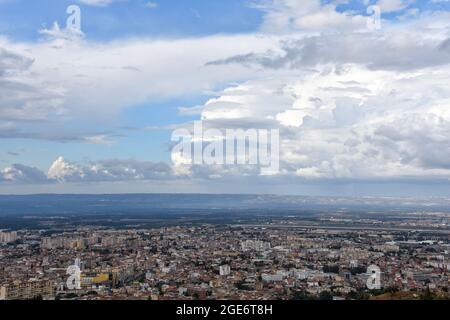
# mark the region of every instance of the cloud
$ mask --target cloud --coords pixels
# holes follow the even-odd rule
[[[156,163],[145,161],[128,160],[110,159],[98,161],[92,161],[84,165],[67,161],[62,157],[58,157],[51,165],[46,173],[36,168],[27,166],[20,164],[15,164],[0,170],[0,183],[15,184],[34,184],[79,183],[110,182],[127,182],[173,180],[179,179],[183,176],[176,175],[172,167],[166,163]]]
[[[273,70],[273,77],[251,81],[226,89],[221,96],[194,110],[201,110],[202,119],[218,125],[226,123],[227,128],[239,126],[250,127],[265,122],[281,130],[281,175],[288,179],[293,176],[308,180],[399,181],[423,180],[428,181],[446,181],[450,180],[449,162],[450,140],[448,139],[450,91],[444,84],[450,81],[450,56],[447,49],[450,26],[447,12],[427,12],[418,14],[416,19],[402,23],[385,21],[381,32],[342,28],[334,32],[325,30],[327,26],[318,20],[313,30],[323,31],[319,34],[300,33],[282,38],[279,45],[263,52],[251,52],[208,62],[207,66],[238,64],[259,71]],[[266,1],[266,25],[283,27],[277,31],[298,29],[299,23],[291,23],[299,18],[303,23],[318,12],[328,15],[333,7],[327,10],[316,1],[307,1],[304,7],[297,7],[297,1]],[[395,12],[407,7],[411,2],[402,2],[385,9]]]
[[[445,84],[450,81],[450,66],[433,67],[407,72],[384,70],[375,71],[357,64],[336,65],[328,64],[295,76],[285,76],[277,79],[253,80],[234,87],[227,88],[218,98],[212,99],[203,106],[201,116],[205,126],[222,130],[230,128],[260,128],[264,126],[280,129],[281,141],[280,149],[281,169],[279,176],[289,178],[294,176],[308,180],[346,179],[351,180],[402,180],[419,179],[433,181],[450,179],[450,139],[450,113],[448,109],[450,102],[450,91]],[[221,172],[221,176],[227,176],[227,170]]]
[[[252,6],[265,12],[261,29],[265,32],[278,33],[286,33],[299,30],[316,32],[326,30],[358,30],[366,27],[366,19],[363,15],[352,12],[337,12],[336,7],[339,2],[324,4],[319,0],[306,0],[302,1],[288,0],[267,0],[254,2]]]
[[[263,53],[252,52],[241,55],[233,56],[220,60],[211,61],[206,65],[224,65],[237,64],[247,66],[256,66],[268,69],[293,69],[312,68],[318,65],[331,63],[338,64],[352,63],[365,65],[372,69],[404,70],[404,71],[449,64],[450,56],[448,47],[447,33],[450,29],[448,25],[440,30],[433,32],[432,36],[426,33],[432,26],[427,24],[423,25],[419,24],[415,28],[411,26],[405,27],[393,26],[381,33],[356,33],[324,34],[317,36],[304,36],[299,39],[293,38],[286,40],[281,40],[278,48],[273,48]],[[448,19],[448,13],[433,17],[443,19]],[[433,19],[427,16],[424,20]]]
[[[68,126],[67,123],[91,122],[100,121],[106,123],[114,122],[125,109],[146,103],[157,102],[165,99],[203,94],[231,81],[248,78],[252,71],[242,67],[204,67],[207,62],[218,57],[224,57],[259,48],[265,48],[274,40],[261,38],[256,35],[216,36],[202,38],[165,40],[143,39],[132,39],[101,43],[91,42],[77,35],[71,36],[66,29],[61,30],[56,24],[52,29],[42,31],[48,37],[37,43],[22,43],[0,38],[0,122],[9,126],[9,130],[3,132],[2,136],[6,138],[9,131],[12,137],[34,136],[40,139],[48,137],[52,141],[55,132],[62,136],[73,136],[80,141],[87,136],[99,136],[103,133],[95,132],[95,127],[83,126],[83,133],[80,126]],[[66,127],[80,127],[80,132],[67,132]],[[46,125],[32,125],[40,122]],[[182,58],[178,52],[183,52]]]
[[[122,2],[128,0],[78,0],[78,2],[79,2],[86,5],[93,6],[103,7],[108,6],[113,3]]]
[[[62,114],[63,110],[62,104],[64,93],[64,89],[57,84],[50,84],[51,80],[33,73],[32,68],[35,60],[26,54],[5,46],[0,39],[0,135],[3,136],[9,132],[15,134],[19,131],[18,127],[18,123],[27,123],[39,121],[47,121],[53,115]]]
[[[47,174],[48,178],[61,182],[96,182],[109,181],[113,182],[118,181],[131,181],[160,180],[169,179],[174,177],[171,167],[167,164],[163,163],[141,162],[133,160],[105,160],[96,162],[92,162],[87,165],[83,166],[66,161],[63,157],[59,157],[50,167]]]
[[[8,50],[4,48],[0,48],[0,75],[13,74],[18,71],[25,70],[29,68],[32,65],[33,61],[32,59],[15,53]]]
[[[279,129],[281,137],[281,165],[279,174],[264,178],[257,166],[216,166],[155,163],[146,161],[110,159],[80,164],[58,158],[45,174],[34,168],[18,165],[2,169],[0,179],[5,183],[63,183],[163,181],[175,185],[179,182],[230,181],[235,184],[267,182],[277,185],[284,182],[307,182],[326,181],[331,185],[337,181],[437,182],[450,180],[450,89],[447,85],[450,81],[450,15],[446,12],[416,12],[411,18],[384,20],[380,31],[367,31],[365,16],[356,12],[341,12],[337,10],[338,0],[325,5],[317,0],[275,0],[257,2],[254,6],[264,11],[262,33],[242,35],[222,35],[199,38],[165,39],[133,38],[101,43],[81,37],[72,37],[56,26],[44,32],[48,37],[37,43],[21,43],[0,38],[0,137],[26,137],[62,141],[81,141],[87,143],[114,143],[114,132],[98,132],[90,128],[70,133],[65,127],[66,122],[83,123],[87,118],[95,123],[111,121],[129,107],[176,97],[191,97],[215,90],[218,94],[203,104],[180,108],[180,114],[201,117],[206,128],[227,129]],[[406,10],[411,2],[393,1],[388,4],[380,1],[386,13]],[[173,126],[191,129],[192,122]]]
[[[90,41],[56,25],[47,30],[40,31],[48,37],[37,43],[14,42],[4,38],[0,39],[0,114],[0,120],[7,129],[0,131],[1,137],[35,137],[39,139],[94,142],[99,141],[89,137],[100,137],[105,134],[95,129],[66,124],[90,121],[108,123],[115,121],[123,111],[136,105],[149,104],[168,99],[188,97],[208,93],[231,82],[241,82],[253,78],[270,77],[272,72],[284,69],[295,70],[328,63],[360,63],[374,69],[398,69],[405,70],[449,63],[450,56],[444,41],[448,38],[448,15],[441,13],[418,18],[415,24],[396,27],[387,24],[381,34],[359,33],[352,29],[343,29],[339,34],[332,31],[318,34],[267,35],[258,34],[202,37],[198,38],[157,40],[146,38],[138,38],[101,43]],[[269,15],[279,12],[286,14],[291,11],[302,16],[316,12],[328,14],[332,7],[322,6],[316,1],[309,0],[301,5],[294,1],[280,1],[259,2],[258,7]],[[81,132],[67,132],[66,127],[79,127]],[[111,138],[103,139],[105,143],[113,142]],[[336,13],[347,19],[348,14]],[[258,66],[257,70],[247,66]]]
[[[375,71],[357,64],[336,65],[328,64],[292,75],[271,79],[251,80],[225,89],[216,97],[196,109],[200,113],[205,128],[225,129],[270,128],[280,130],[280,153],[281,164],[279,174],[264,180],[265,182],[358,181],[437,182],[450,180],[450,128],[450,90],[446,84],[450,81],[450,66],[441,66],[438,70],[433,67],[407,72],[384,70]],[[177,162],[173,165],[132,160],[109,160],[90,162],[84,165],[70,162],[61,157],[52,164],[46,175],[48,181],[64,183],[85,182],[106,182],[164,180],[169,181],[237,181],[248,179],[259,181],[262,177],[258,166],[242,165],[224,166],[190,165]],[[19,174],[18,167],[3,170],[3,181],[34,181],[29,176],[37,176],[36,183],[46,182],[41,175]],[[191,124],[185,124],[186,128],[190,129]]]
[[[414,3],[414,0],[412,1],[398,0],[381,0],[377,2],[377,4],[381,9],[382,12],[395,12],[400,11],[406,8],[412,3]]]
[[[48,29],[46,28],[39,30],[39,34],[43,35],[48,39],[54,41],[54,46],[59,46],[63,44],[63,40],[68,41],[76,41],[81,39],[85,36],[83,32],[77,28],[69,27],[61,28],[58,22],[55,21],[52,26],[52,27]]]
[[[145,7],[150,9],[154,9],[158,7],[158,4],[155,2],[150,1],[146,3],[145,6]]]
[[[85,141],[90,144],[105,144],[109,145],[117,143],[107,135],[103,134],[98,134],[100,135],[97,135],[85,137]]]
[[[0,171],[0,183],[24,183],[39,184],[48,182],[48,178],[43,172],[36,168],[23,165],[19,164],[15,164],[10,167],[5,168]]]

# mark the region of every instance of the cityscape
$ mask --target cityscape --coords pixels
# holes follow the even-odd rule
[[[450,269],[449,257],[450,241],[450,212],[430,210],[417,212],[397,211],[362,213],[358,211],[341,209],[333,214],[319,210],[293,212],[291,204],[285,213],[251,214],[238,210],[225,221],[208,223],[208,218],[218,213],[195,214],[195,210],[180,209],[165,218],[147,214],[112,215],[109,222],[98,225],[98,214],[91,213],[79,221],[75,215],[44,215],[4,216],[1,221],[15,225],[17,230],[0,232],[0,299],[97,300],[370,300],[418,300],[449,299]],[[370,265],[379,268],[379,285],[372,287],[368,285]],[[28,229],[17,226],[20,220],[28,224]],[[184,196],[180,203],[195,196]],[[235,196],[235,202],[243,201],[241,197]],[[224,201],[234,197],[223,195]],[[216,196],[211,201],[221,197]]]
[[[10,306],[18,317],[21,310],[64,317],[79,310],[78,317],[97,312],[104,319],[107,311],[127,319],[161,313],[165,316],[212,318],[216,317],[302,315],[309,307],[317,318],[322,311],[342,311],[346,315],[387,317],[389,305],[401,306],[403,319],[408,313],[427,312],[424,318],[441,306],[448,312],[450,290],[450,0],[0,0],[0,315]]]

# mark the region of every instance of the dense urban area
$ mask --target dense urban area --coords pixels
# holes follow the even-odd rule
[[[41,228],[18,228],[14,230],[3,230],[0,234],[0,299],[71,299],[84,300],[135,299],[139,300],[208,299],[252,299],[256,300],[279,299],[449,299],[450,270],[449,257],[450,241],[448,225],[450,214],[437,212],[423,215],[413,214],[403,219],[379,220],[374,218],[354,220],[348,220],[345,215],[323,216],[308,222],[293,217],[263,218],[253,223],[236,221],[230,224],[190,223],[160,227],[143,227],[138,223],[132,225],[130,221],[121,227],[65,224],[63,228],[54,226],[61,217],[51,217],[41,221]],[[372,264],[381,269],[381,287],[374,289],[367,288],[368,269]],[[71,266],[79,268],[79,287],[71,287]]]

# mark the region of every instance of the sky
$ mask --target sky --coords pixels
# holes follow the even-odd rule
[[[0,194],[56,193],[144,193],[148,192],[199,193],[253,193],[354,196],[450,196],[450,0],[255,0],[71,0],[0,0]],[[268,173],[258,165],[191,164],[172,154],[174,130],[191,130],[198,120],[208,129],[279,130],[279,170]],[[80,10],[80,29],[73,28],[67,8],[75,4]]]

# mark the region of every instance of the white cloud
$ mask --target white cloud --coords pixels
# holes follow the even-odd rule
[[[195,95],[226,86],[217,96],[203,105],[180,109],[184,114],[199,115],[207,127],[220,129],[241,128],[278,128],[281,133],[281,173],[272,179],[384,181],[407,181],[411,179],[433,181],[450,180],[450,88],[450,65],[449,14],[444,12],[415,12],[413,21],[391,22],[385,21],[380,32],[365,31],[365,18],[359,15],[335,12],[334,3],[323,7],[319,1],[272,0],[259,5],[265,12],[263,29],[274,33],[165,40],[135,39],[98,43],[78,37],[71,37],[55,27],[45,33],[54,37],[35,44],[0,39],[0,115],[0,136],[17,136],[16,127],[23,122],[52,119],[63,122],[67,118],[102,120],[112,118],[128,107],[167,98]],[[104,160],[81,165],[59,158],[51,166],[45,178],[37,171],[18,165],[7,167],[0,175],[1,181],[60,181],[67,182],[199,179],[258,178],[259,169],[247,166],[199,166],[159,164],[129,160]],[[91,143],[112,143],[107,134],[82,134],[83,141]],[[404,9],[411,2],[393,1],[389,5],[380,1],[383,10],[392,12]]]
[[[63,157],[59,157],[51,165],[46,174],[39,169],[19,164],[15,164],[0,170],[0,183],[15,184],[40,184],[82,182],[113,182],[136,181],[167,180],[173,180],[177,178],[172,169],[168,164],[129,160],[117,160],[113,159],[94,162],[83,165],[67,161]]]
[[[53,120],[46,127],[34,128],[33,135],[39,137],[38,130],[48,133],[53,123],[62,124],[66,121],[82,121],[86,119],[93,121],[112,121],[125,109],[140,104],[159,101],[170,98],[203,94],[231,81],[247,79],[253,72],[244,67],[204,66],[210,60],[261,48],[267,48],[274,40],[253,35],[233,36],[216,36],[193,39],[155,40],[149,39],[134,39],[104,43],[94,43],[76,35],[72,36],[55,25],[52,29],[42,31],[51,37],[37,43],[22,43],[0,38],[0,80],[3,84],[0,88],[0,123],[8,120],[15,127],[25,132],[29,123],[22,127],[23,121],[36,120]],[[82,134],[81,138],[87,135],[92,136],[92,132]]]
[[[349,12],[340,12],[336,11],[336,5],[340,3],[337,1],[324,5],[322,5],[320,0],[307,0],[303,1],[291,0],[266,0],[264,1],[259,1],[253,6],[265,12],[262,30],[266,32],[289,32],[301,30],[311,32],[319,32],[325,30],[359,30],[366,27],[366,17]]]
[[[151,2],[147,2],[145,5],[145,7],[152,9],[159,7],[157,6],[159,5],[155,2],[149,1]]]
[[[272,79],[251,80],[226,89],[216,98],[210,100],[200,109],[205,128],[229,129],[246,128],[278,128],[281,134],[281,171],[277,178],[310,180],[391,181],[408,181],[412,179],[424,181],[438,181],[450,179],[450,108],[450,90],[446,84],[450,82],[450,66],[431,67],[410,71],[372,70],[357,64],[334,65],[329,64],[319,66],[315,69]],[[50,181],[75,182],[170,180],[212,180],[248,177],[257,178],[260,173],[256,166],[192,166],[180,163],[174,166],[129,160],[109,160],[92,162],[85,165],[68,162],[61,157],[54,162],[46,175]],[[2,171],[4,181],[33,181],[13,168],[8,168]],[[37,182],[43,182],[42,175],[38,175]]]
[[[34,184],[47,183],[48,180],[45,174],[36,168],[23,165],[19,164],[15,164],[0,171],[0,183],[25,183]]]
[[[116,141],[112,139],[107,135],[103,134],[101,134],[97,135],[89,136],[85,137],[85,142],[91,144],[104,144],[108,145],[115,144],[116,142]]]
[[[65,181],[67,176],[68,177],[73,177],[75,176],[80,178],[81,179],[85,176],[81,169],[79,168],[74,164],[65,161],[64,157],[60,157],[56,160],[55,160],[49,169],[47,175],[50,179],[54,179],[58,181]]]
[[[115,159],[92,162],[84,166],[66,161],[63,157],[59,157],[51,166],[47,174],[48,178],[61,182],[77,182],[126,181],[155,180],[174,179],[175,177],[170,166],[164,163],[141,162],[133,160],[115,160]]]
[[[270,80],[256,80],[225,90],[220,97],[205,103],[201,117],[209,127],[223,128],[258,127],[263,123],[281,130],[281,175],[290,176],[294,175],[307,179],[353,179],[357,180],[372,179],[450,179],[450,139],[450,113],[448,109],[450,102],[450,91],[445,84],[450,82],[450,67],[430,68],[407,72],[387,71],[374,71],[358,65],[350,64],[338,68],[327,64],[299,77],[286,77]]]
[[[386,13],[399,11],[404,9],[410,5],[410,4],[415,1],[401,0],[382,0],[378,1],[377,5],[381,8],[382,12],[386,12]]]
[[[104,7],[116,2],[121,2],[126,1],[128,0],[78,0],[80,3],[91,6],[97,6]]]
[[[241,64],[249,66],[255,65],[268,69],[299,69],[311,67],[322,64],[335,63],[333,64],[353,63],[365,65],[373,69],[410,70],[431,66],[444,65],[450,62],[450,52],[446,45],[450,28],[449,18],[450,14],[446,13],[432,13],[423,16],[419,19],[412,22],[397,24],[386,24],[382,32],[356,32],[326,33],[318,35],[307,35],[299,37],[284,38],[278,48],[272,48],[264,53],[248,52],[242,55],[234,56],[221,60],[209,62],[209,65],[234,64]]]

